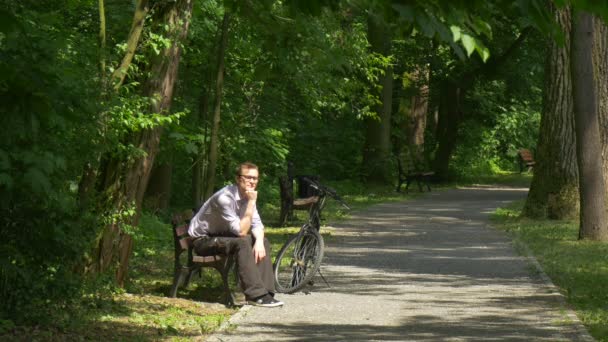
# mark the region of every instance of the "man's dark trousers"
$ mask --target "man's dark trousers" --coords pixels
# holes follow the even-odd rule
[[[264,237],[264,244],[266,252],[266,257],[256,264],[254,259],[253,248],[253,240],[251,234],[244,237],[203,237],[196,240],[193,243],[196,253],[201,256],[216,255],[216,254],[229,255],[234,254],[237,261],[239,278],[245,295],[247,299],[254,299],[269,293],[275,294],[274,278],[271,257],[271,247],[268,240]]]

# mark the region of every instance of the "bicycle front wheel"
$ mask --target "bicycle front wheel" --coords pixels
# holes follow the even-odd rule
[[[274,273],[276,290],[280,293],[293,293],[301,289],[312,280],[319,268],[324,254],[324,242],[322,236],[314,229],[305,229],[292,238],[283,246],[279,252],[275,262]]]

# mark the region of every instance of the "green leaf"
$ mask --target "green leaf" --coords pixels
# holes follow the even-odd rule
[[[461,38],[461,28],[457,26],[453,25],[449,27],[452,33],[454,42],[458,42]]]
[[[476,43],[475,39],[471,36],[467,34],[462,34],[462,44],[467,52],[467,56],[469,56],[475,51]]]

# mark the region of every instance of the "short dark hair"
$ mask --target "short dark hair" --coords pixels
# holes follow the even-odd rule
[[[244,169],[255,169],[259,171],[259,169],[257,165],[251,162],[247,161],[238,165],[235,170],[235,174],[236,176],[240,176],[241,174],[241,170]]]

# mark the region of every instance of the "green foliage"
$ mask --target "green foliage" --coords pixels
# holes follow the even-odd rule
[[[522,103],[514,101],[507,107],[488,102],[494,91],[489,87],[485,90],[481,90],[471,98],[471,102],[476,104],[478,111],[475,119],[467,120],[461,132],[461,142],[458,146],[453,161],[452,166],[457,175],[461,177],[473,177],[482,175],[495,174],[502,170],[511,171],[517,169],[517,150],[521,148],[534,149],[538,136],[538,131],[540,123],[540,113],[529,103]],[[484,120],[479,120],[480,116]]]
[[[0,104],[5,129],[0,139],[0,233],[3,237],[0,246],[0,318],[9,318],[17,322],[29,321],[40,322],[47,321],[49,311],[62,310],[79,291],[80,283],[78,272],[83,249],[87,249],[94,234],[95,218],[77,207],[76,198],[77,181],[89,151],[93,150],[96,120],[95,86],[93,54],[84,47],[92,46],[94,39],[75,27],[87,19],[87,4],[78,5],[68,1],[53,2],[47,1],[23,1],[3,8],[2,13],[7,20],[0,38]],[[56,6],[63,9],[72,8],[74,12],[55,10]]]

